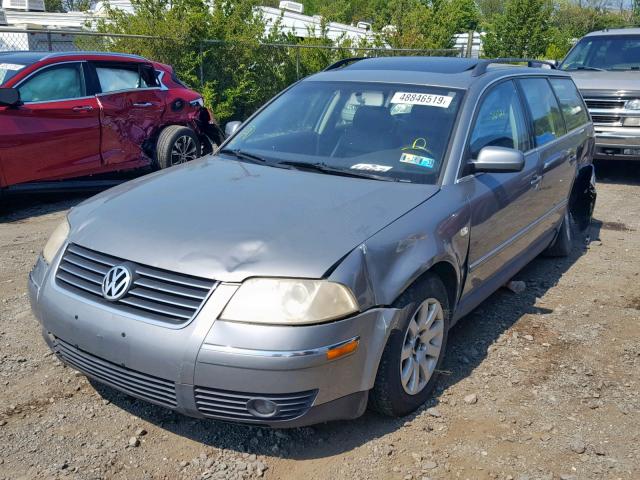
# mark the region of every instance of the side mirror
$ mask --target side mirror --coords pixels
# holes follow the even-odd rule
[[[0,88],[0,106],[17,106],[21,104],[20,94],[18,90],[13,88]]]
[[[228,122],[225,126],[225,137],[229,137],[235,133],[239,128],[241,126],[242,122],[238,121],[230,121],[232,122]]]
[[[518,172],[523,170],[525,163],[524,155],[521,151],[509,148],[494,146],[488,146],[481,149],[477,158],[470,163],[474,172],[490,172],[494,173],[509,172]]]

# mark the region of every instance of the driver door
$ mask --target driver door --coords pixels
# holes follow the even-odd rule
[[[509,173],[472,173],[459,180],[473,184],[468,188],[472,213],[470,232],[469,261],[469,275],[465,287],[465,294],[481,285],[532,242],[530,227],[538,216],[534,207],[537,200],[541,168],[538,152],[532,149],[533,144],[520,94],[514,82],[509,80],[494,86],[481,100],[471,132],[467,157],[474,160],[482,148],[488,146],[498,146],[517,149],[525,153],[525,165],[522,171]]]
[[[94,96],[88,95],[82,62],[72,62],[43,67],[17,85],[24,105],[16,107],[0,107],[0,117],[2,124],[0,131],[0,163],[6,185],[10,185],[38,180],[68,178],[91,173],[100,167],[100,138],[99,107]]]

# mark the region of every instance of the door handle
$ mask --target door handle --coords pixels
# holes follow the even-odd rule
[[[145,108],[153,106],[153,103],[149,102],[141,102],[137,103],[133,103],[133,106],[136,107]]]
[[[72,107],[72,110],[75,112],[88,111],[92,111],[93,109],[93,107],[89,105],[85,105],[87,106],[76,106]]]
[[[537,188],[537,187],[540,183],[543,177],[543,176],[536,174],[534,174],[530,181],[530,184],[535,187]]]

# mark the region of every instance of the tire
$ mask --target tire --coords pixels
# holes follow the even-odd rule
[[[446,348],[450,318],[449,300],[445,286],[437,275],[429,273],[406,291],[396,303],[399,308],[409,306],[409,313],[396,330],[392,331],[385,347],[378,369],[374,386],[369,395],[369,404],[372,409],[385,415],[396,417],[407,415],[421,406],[429,397],[435,385]],[[426,342],[419,340],[414,344],[412,339],[415,329],[414,320],[419,327],[419,318],[426,308],[428,313],[435,309],[435,319],[425,331],[431,332],[432,338]],[[414,359],[425,353],[426,369],[420,369],[420,363]],[[413,375],[403,375],[402,372],[413,372],[410,363],[418,368],[417,378]],[[429,324],[428,320],[418,330]],[[409,380],[403,383],[403,376]]]
[[[157,141],[156,156],[156,160],[158,168],[163,169],[193,160],[200,157],[201,147],[200,141],[194,131],[188,127],[176,125],[166,127],[162,130]]]
[[[557,234],[550,246],[545,250],[544,255],[548,257],[565,257],[570,255],[573,245],[573,225],[571,213],[567,209]]]

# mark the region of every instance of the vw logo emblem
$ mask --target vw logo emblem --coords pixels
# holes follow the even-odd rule
[[[111,268],[106,274],[102,283],[102,294],[105,299],[111,301],[116,301],[122,298],[128,291],[131,285],[133,278],[131,271],[125,265],[118,265]]]

